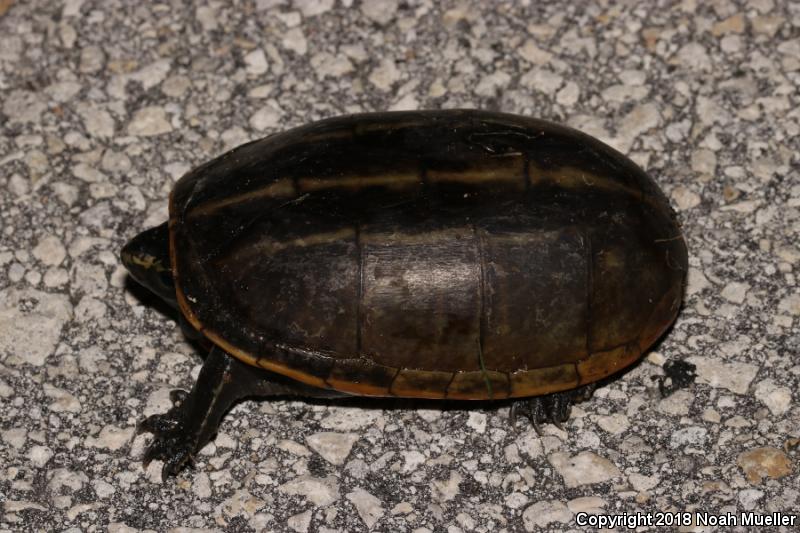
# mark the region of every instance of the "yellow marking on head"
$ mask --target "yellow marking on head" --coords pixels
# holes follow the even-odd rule
[[[164,266],[156,257],[149,254],[136,255],[124,252],[121,255],[123,262],[129,264],[134,264],[142,267],[147,270],[153,269],[157,272],[165,272],[171,270]]]

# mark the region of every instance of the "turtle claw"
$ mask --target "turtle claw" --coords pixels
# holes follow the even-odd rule
[[[181,405],[186,399],[189,395],[188,391],[181,389],[175,389],[169,392],[169,397],[173,404],[173,407],[177,407]]]
[[[560,430],[565,431],[563,423],[569,419],[572,402],[581,401],[590,397],[594,389],[592,384],[579,389],[518,400],[511,406],[510,419],[512,428],[516,428],[516,422],[517,414],[521,411],[530,421],[531,425],[539,436],[543,435],[541,424],[550,423]]]
[[[137,427],[137,433],[152,433],[154,438],[147,448],[142,458],[145,469],[154,460],[159,460],[163,462],[162,471],[162,480],[166,480],[169,476],[177,473],[186,463],[192,463],[196,445],[185,421],[186,415],[183,401],[189,395],[184,391],[173,391],[172,395],[174,405],[167,413],[149,416],[140,422]]]

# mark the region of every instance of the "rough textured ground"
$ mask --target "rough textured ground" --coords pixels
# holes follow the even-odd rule
[[[799,510],[798,449],[800,361],[800,177],[800,3],[774,0],[598,3],[593,8],[571,3],[398,0],[279,0],[184,2],[0,0],[0,530],[82,531],[207,530],[483,532],[578,528],[572,517],[578,512]],[[547,426],[544,437],[508,426],[508,409],[404,403],[245,402],[233,410],[193,468],[161,484],[158,463],[143,471],[139,457],[149,437],[132,435],[137,420],[168,408],[168,390],[190,385],[201,360],[145,293],[129,286],[116,254],[125,239],[165,218],[167,194],[182,172],[239,143],[315,119],[356,111],[476,106],[563,121],[601,138],[649,169],[679,210],[691,254],[687,301],[676,327],[642,363],[580,405],[563,431]],[[698,382],[662,400],[654,379],[672,359],[696,363]]]

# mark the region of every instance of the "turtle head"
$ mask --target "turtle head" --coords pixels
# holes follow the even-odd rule
[[[176,296],[169,255],[169,231],[168,226],[166,222],[158,226],[147,230],[137,235],[124,246],[120,254],[123,264],[133,278],[139,283],[150,290],[172,306],[177,308]]]

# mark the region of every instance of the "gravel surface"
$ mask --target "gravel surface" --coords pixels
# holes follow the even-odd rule
[[[433,532],[576,530],[578,513],[799,511],[800,269],[800,3],[776,0],[596,3],[508,2],[405,0],[258,0],[191,2],[0,0],[0,531],[396,531]],[[139,457],[150,437],[133,435],[138,419],[168,409],[170,389],[190,386],[201,361],[161,305],[128,281],[117,254],[126,239],[166,218],[168,192],[186,170],[245,141],[316,119],[351,112],[444,107],[477,107],[536,116],[577,126],[630,156],[654,176],[678,210],[691,254],[686,304],[674,329],[639,365],[597,391],[593,399],[577,406],[563,431],[548,425],[540,438],[530,427],[509,428],[508,405],[466,407],[410,402],[244,402],[231,412],[193,467],[162,484],[157,461],[144,471]],[[697,381],[662,399],[655,379],[676,359],[697,365]]]

